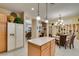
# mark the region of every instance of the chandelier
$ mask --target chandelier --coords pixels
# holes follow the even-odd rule
[[[62,20],[61,16],[60,14],[57,22],[55,22],[55,26],[64,26],[63,19]]]
[[[46,3],[46,18],[45,22],[48,23],[48,3]]]

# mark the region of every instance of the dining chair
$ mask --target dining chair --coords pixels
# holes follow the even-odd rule
[[[75,35],[73,35],[70,37],[71,38],[67,40],[66,43],[66,48],[68,46],[71,50],[71,45],[74,49],[74,43]]]
[[[72,35],[71,40],[70,38],[69,46],[71,50],[71,45],[74,49],[74,43],[75,35]]]
[[[55,42],[59,47],[60,36],[55,36]]]
[[[60,48],[62,46],[64,46],[66,50],[66,39],[67,35],[60,35],[59,47]]]
[[[52,37],[52,34],[49,34],[49,37]]]

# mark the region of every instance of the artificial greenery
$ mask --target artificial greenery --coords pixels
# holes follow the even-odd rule
[[[20,19],[22,18],[16,17],[14,21],[14,23],[18,23],[22,24],[24,22]]]
[[[8,22],[12,22],[16,23],[23,24],[23,20],[19,17],[17,15],[15,12],[10,13],[10,16],[8,16]]]

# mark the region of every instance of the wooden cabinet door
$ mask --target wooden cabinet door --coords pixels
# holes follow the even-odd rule
[[[2,52],[6,51],[7,47],[7,43],[6,34],[6,24],[4,23],[0,23],[0,52]]]
[[[51,42],[49,42],[41,46],[41,56],[50,56],[51,54],[51,50],[50,52],[51,48]]]
[[[51,54],[50,55],[51,50],[50,52],[50,46],[48,47],[42,51],[41,52],[41,56],[50,56]]]
[[[8,35],[7,40],[7,46],[8,46],[7,50],[9,51],[15,49],[15,23],[8,23],[8,25],[7,32],[8,30],[7,35]]]
[[[40,46],[35,45],[29,42],[28,43],[28,56],[41,56],[41,55],[40,52],[41,54]]]
[[[52,40],[51,43],[51,56],[54,56],[55,54],[55,40]]]
[[[7,21],[7,16],[3,14],[0,14],[0,23],[6,23]]]
[[[16,33],[16,48],[17,48],[23,47],[23,24],[16,24],[16,31],[15,29]]]

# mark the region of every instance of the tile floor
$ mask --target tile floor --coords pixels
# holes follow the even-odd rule
[[[69,49],[70,48],[65,49],[64,47],[58,48],[60,47],[56,46],[56,51],[55,56],[79,56],[79,40],[75,40],[75,48]],[[8,53],[4,52],[6,53],[1,53],[0,56],[27,56],[27,41],[24,47],[25,48],[20,48],[13,51],[7,52]]]
[[[8,53],[4,52],[6,53],[1,53],[0,56],[27,56],[27,42],[26,42],[24,47],[11,51],[7,52]]]
[[[75,39],[74,46],[75,44],[75,48],[70,49],[70,48],[65,49],[64,47],[58,48],[60,47],[56,46],[56,51],[55,55],[58,56],[79,56],[79,40]]]

